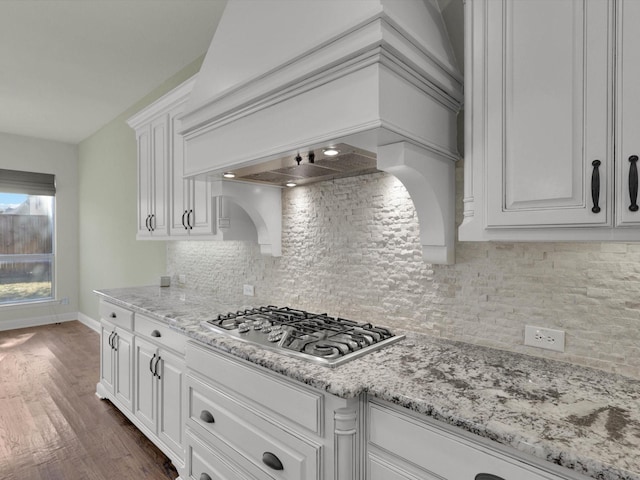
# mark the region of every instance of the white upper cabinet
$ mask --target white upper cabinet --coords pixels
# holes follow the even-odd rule
[[[616,151],[618,156],[616,179],[620,187],[617,191],[616,203],[619,207],[616,212],[616,224],[622,226],[640,226],[640,212],[638,208],[638,185],[637,160],[640,155],[640,33],[637,22],[640,18],[640,2],[633,0],[620,0],[617,9],[617,104],[617,120]]]
[[[168,115],[162,115],[151,122],[136,128],[136,133],[138,145],[138,237],[167,236],[167,221],[166,194],[168,174]]]
[[[181,133],[181,120],[185,105],[196,78],[188,80],[134,116],[129,121],[129,125],[136,130],[138,149],[138,239],[165,239],[196,235],[208,235],[214,239],[215,230],[214,213],[210,181],[192,178],[184,179],[184,141]]]
[[[180,106],[170,113],[171,123],[171,170],[170,199],[169,206],[171,210],[170,217],[170,236],[212,235],[216,233],[211,185],[209,181],[191,178],[183,178],[184,172],[184,139],[179,133],[181,129],[181,121],[184,105]]]
[[[629,28],[640,15],[640,2],[605,0],[475,0],[466,3],[466,114],[464,220],[459,231],[459,240],[640,240],[640,230],[616,227],[640,223],[640,213],[629,211],[629,157],[638,153],[632,144],[640,88],[634,80],[640,72],[640,35]]]

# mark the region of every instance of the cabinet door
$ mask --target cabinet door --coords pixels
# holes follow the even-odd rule
[[[612,101],[613,47],[612,2],[603,0],[520,0],[511,2],[487,1],[484,22],[486,48],[474,52],[482,57],[486,69],[485,106],[487,227],[498,227],[612,225],[612,202],[608,196],[613,190]],[[599,197],[596,202],[592,197],[592,181],[596,178],[594,163],[598,161]]]
[[[136,336],[135,343],[135,404],[134,413],[137,418],[154,433],[156,432],[157,405],[155,400],[157,395],[156,393],[157,383],[153,372],[156,368],[156,363],[159,362],[157,349],[154,345]]]
[[[151,235],[149,227],[149,219],[152,211],[151,204],[152,189],[151,180],[152,162],[151,157],[150,138],[151,138],[149,125],[140,128],[136,132],[137,137],[138,185],[138,206],[137,227],[138,237],[146,237]]]
[[[211,185],[209,181],[194,179],[190,181],[190,194],[191,204],[189,212],[190,235],[211,235],[216,233],[215,224],[215,213],[213,208],[214,204],[212,196]]]
[[[129,333],[120,329],[116,329],[116,334],[114,342],[115,348],[115,396],[128,410],[132,411],[133,373],[132,367],[133,351],[133,336]]]
[[[158,381],[158,436],[179,458],[184,458],[183,437],[183,373],[185,369],[185,361],[161,348],[158,353],[160,358],[157,371],[160,377]]]
[[[105,323],[101,323],[101,350],[100,373],[100,381],[109,392],[114,392],[114,358],[113,349],[110,342],[115,328],[111,325]]]
[[[190,206],[190,198],[189,185],[191,181],[183,179],[184,153],[184,141],[182,137],[179,133],[181,124],[180,119],[180,111],[178,110],[170,114],[171,138],[172,143],[171,148],[171,157],[170,162],[171,166],[170,177],[170,236],[186,236],[190,233],[187,224],[187,217]]]
[[[151,178],[150,182],[151,186],[151,216],[150,223],[152,230],[151,234],[154,236],[164,236],[168,234],[168,210],[167,206],[168,192],[169,158],[169,126],[168,115],[163,115],[151,123],[150,131],[151,139]]]
[[[211,188],[210,182],[206,180],[184,179],[184,139],[179,133],[181,126],[180,110],[176,110],[171,117],[172,138],[171,179],[171,236],[204,235],[210,235],[215,233],[213,219]]]
[[[618,4],[617,72],[618,76],[617,91],[617,133],[617,182],[616,224],[622,226],[640,226],[640,211],[637,207],[637,200],[633,201],[637,196],[637,181],[632,174],[632,164],[635,163],[637,168],[637,159],[640,155],[640,83],[640,31],[637,26],[640,19],[640,2],[633,0],[621,0]],[[632,196],[630,190],[635,191]],[[630,180],[633,187],[630,189]]]

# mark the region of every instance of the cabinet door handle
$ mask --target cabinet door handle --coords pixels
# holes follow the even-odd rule
[[[486,473],[480,473],[475,476],[475,480],[505,480],[501,477],[499,477],[495,475]]]
[[[193,211],[193,209],[190,209],[187,218],[187,222],[190,230],[191,229],[193,228],[193,221],[192,223],[191,218]]]
[[[263,463],[269,467],[275,470],[282,470],[284,469],[283,465],[276,455],[270,452],[264,452],[262,458]]]
[[[115,336],[115,331],[110,334],[108,342],[112,350],[113,348],[114,350],[113,340],[114,334]]]
[[[638,191],[638,172],[637,167],[638,155],[633,155],[628,158],[630,163],[629,176],[629,192],[631,205],[629,207],[629,211],[636,212],[639,208],[637,203]]]
[[[149,226],[150,224],[150,231],[155,231],[154,220],[155,222],[155,214],[151,214],[150,217]]]
[[[215,420],[213,416],[210,411],[204,410],[202,412],[201,410],[200,418],[203,422],[208,423],[215,423]]]
[[[148,231],[151,231],[150,224],[150,215],[147,215],[145,222],[146,227]]]
[[[154,372],[153,370],[154,376],[156,376],[160,381],[161,377],[160,374],[158,372],[158,366],[161,360],[161,358],[158,354],[157,359],[154,368]]]
[[[153,368],[153,361],[155,360],[156,356],[156,354],[154,353],[152,358],[149,363],[149,369],[151,373],[155,376],[155,374]]]
[[[598,213],[602,210],[599,206],[600,186],[600,181],[599,168],[601,164],[601,160],[594,160],[592,163],[593,169],[591,183],[591,188],[593,205],[592,212],[594,213]]]
[[[117,332],[114,331],[114,334],[112,342],[113,343],[113,347],[115,351],[118,351],[118,347],[117,342],[118,336]]]
[[[159,338],[161,337],[161,333],[157,330],[154,330],[151,332],[151,336],[154,337]]]
[[[188,211],[186,209],[182,215],[182,224],[186,231],[187,228],[188,230],[188,228],[185,222],[185,217]]]
[[[201,473],[200,478],[199,480],[212,480],[210,476],[206,473]]]

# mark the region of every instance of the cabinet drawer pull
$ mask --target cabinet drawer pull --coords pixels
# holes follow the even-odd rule
[[[203,410],[202,412],[201,410],[200,418],[203,422],[208,423],[215,423],[215,420],[213,416],[209,411],[205,410]]]
[[[161,333],[157,330],[153,330],[151,333],[151,336],[154,337],[158,338],[161,337]]]
[[[475,476],[475,480],[505,480],[502,478],[492,474],[482,473],[480,473]]]
[[[201,473],[199,480],[212,480],[210,476],[206,473]]]
[[[155,359],[156,358],[156,354],[154,352],[152,359],[150,360],[149,367],[150,372],[155,376],[155,374],[153,368],[153,362]]]
[[[633,155],[628,158],[630,163],[629,176],[629,192],[631,205],[629,207],[629,211],[636,212],[639,208],[637,203],[638,191],[638,172],[637,167],[638,155]]]
[[[282,470],[284,469],[283,465],[276,455],[270,452],[264,452],[262,458],[263,463],[269,467],[275,470]],[[485,479],[488,480],[490,479]]]
[[[110,318],[117,318],[117,314],[114,312],[113,311],[110,315]]]
[[[594,160],[592,163],[593,169],[591,183],[591,188],[593,205],[592,212],[594,213],[598,213],[602,210],[599,205],[600,187],[600,182],[599,167],[601,164],[601,160]]]

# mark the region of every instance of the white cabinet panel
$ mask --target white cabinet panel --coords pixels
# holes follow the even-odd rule
[[[487,139],[487,226],[576,225],[605,225],[611,222],[611,204],[608,200],[608,186],[612,171],[612,154],[610,142],[611,109],[610,58],[609,3],[599,0],[519,0],[487,3],[486,103]],[[599,162],[600,192],[597,201],[592,198],[591,185],[594,160]]]
[[[640,31],[638,27],[640,19],[640,2],[633,0],[620,0],[618,4],[617,25],[618,29],[617,56],[617,139],[617,169],[616,176],[619,187],[617,193],[617,208],[616,223],[620,226],[640,226],[640,211],[637,207],[638,202],[637,191],[637,177],[631,176],[632,164],[636,164],[637,171],[637,159],[640,153]],[[633,186],[630,193],[630,181]]]
[[[155,432],[156,428],[157,415],[156,408],[156,391],[157,385],[155,379],[154,370],[157,360],[157,350],[156,346],[136,336],[135,345],[135,363],[136,367],[135,382],[136,389],[134,413],[139,420],[152,431]]]
[[[157,432],[160,439],[180,457],[184,457],[183,436],[183,408],[182,401],[183,397],[185,364],[183,360],[161,348],[158,353],[160,357],[158,371],[160,378],[158,378],[158,421]]]
[[[120,401],[128,410],[131,410],[133,398],[133,380],[132,371],[133,349],[133,335],[116,327],[116,334],[113,340],[115,359],[115,381],[114,388],[116,399]]]
[[[114,360],[113,349],[111,342],[115,331],[115,327],[104,322],[101,322],[101,360],[100,381],[108,391],[113,392],[114,388],[114,377],[115,373],[114,368]]]
[[[554,467],[542,468],[522,459],[503,452],[454,431],[452,427],[447,428],[425,418],[398,407],[380,403],[376,401],[370,401],[368,407],[368,480],[455,480],[466,479],[473,480],[479,474],[494,475],[497,479],[512,480],[576,480],[587,478],[567,470]]]

